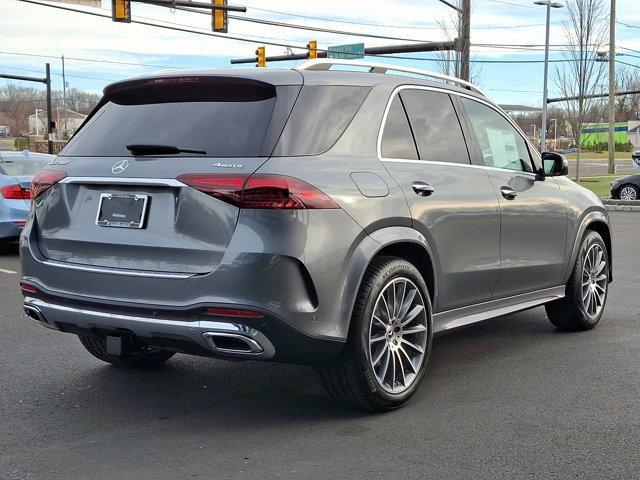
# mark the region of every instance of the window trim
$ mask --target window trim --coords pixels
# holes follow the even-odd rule
[[[383,157],[381,149],[382,138],[387,118],[391,103],[396,95],[401,91],[407,89],[412,89],[432,91],[468,98],[484,104],[495,111],[509,122],[530,148],[531,144],[529,140],[517,124],[501,109],[487,100],[481,99],[471,95],[444,88],[419,85],[412,85],[408,84],[395,87],[388,99],[378,132],[376,149],[378,158],[382,162],[387,161],[397,163],[401,162],[426,164],[431,163],[454,166],[465,168],[475,168],[526,175],[536,178],[539,178],[539,173],[513,170],[497,167],[492,167],[484,165],[468,164],[464,164],[452,162],[416,160],[408,159]],[[468,121],[466,112],[462,112],[464,115],[464,122]],[[463,127],[463,135],[467,134]],[[457,109],[456,112],[460,120]],[[475,139],[471,144],[475,144]],[[456,106],[454,101],[454,110]]]

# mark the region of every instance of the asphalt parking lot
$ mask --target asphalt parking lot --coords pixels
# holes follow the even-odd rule
[[[336,407],[324,395],[311,368],[254,362],[232,363],[179,355],[156,371],[123,371],[99,362],[82,349],[76,337],[44,329],[22,313],[18,279],[19,261],[15,247],[4,247],[0,254],[0,327],[0,479],[265,479],[546,478],[638,478],[640,467],[640,339],[638,276],[640,269],[640,213],[612,213],[614,232],[614,279],[602,323],[594,331],[570,334],[555,333],[542,308],[490,321],[435,339],[429,373],[417,395],[402,409],[382,415],[368,415]]]

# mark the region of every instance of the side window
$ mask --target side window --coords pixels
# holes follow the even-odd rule
[[[389,110],[384,128],[381,146],[381,154],[383,158],[419,159],[418,157],[415,143],[404,108],[399,96],[396,95],[391,104]]]
[[[420,159],[428,161],[437,161],[470,164],[470,159],[461,127],[452,102],[448,94],[416,89],[408,89],[401,91],[400,95],[405,106],[416,141]]]
[[[532,172],[531,160],[526,143],[517,130],[501,115],[491,108],[479,102],[462,97],[462,102],[471,124],[472,128],[482,152],[483,159],[485,166],[508,169],[518,171]]]

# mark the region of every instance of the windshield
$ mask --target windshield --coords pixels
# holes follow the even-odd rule
[[[212,79],[205,82],[195,82],[191,84],[168,84],[134,85],[109,93],[88,121],[72,139],[60,155],[65,156],[133,156],[127,145],[165,145],[188,150],[203,151],[210,157],[239,157],[262,156],[261,149],[272,115],[276,99],[276,90],[272,86],[256,82],[249,84]],[[188,152],[180,152],[181,155],[194,155]]]
[[[35,174],[46,166],[49,162],[48,160],[25,158],[21,158],[19,159],[5,159],[0,161],[0,174],[11,176],[35,176]]]

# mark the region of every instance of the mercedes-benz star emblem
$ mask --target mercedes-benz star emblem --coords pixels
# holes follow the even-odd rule
[[[115,163],[112,167],[112,173],[116,174],[120,174],[121,173],[129,166],[129,160],[125,159]]]

